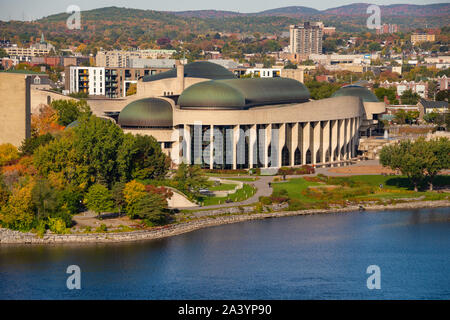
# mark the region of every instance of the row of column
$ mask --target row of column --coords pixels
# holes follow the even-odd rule
[[[350,159],[356,155],[356,147],[358,143],[359,135],[360,117],[346,119],[308,122],[242,126],[238,125],[226,126],[228,134],[222,134],[215,125],[206,125],[207,130],[204,130],[205,125],[201,123],[181,126],[175,133],[172,155],[174,163],[207,164],[212,169],[217,162],[217,158],[232,162],[227,166],[233,169],[243,166],[247,168],[260,167],[274,167],[337,162]],[[194,137],[201,140],[193,143]],[[223,150],[229,154],[222,155]],[[205,141],[207,146],[202,148]],[[218,153],[218,147],[222,148]]]

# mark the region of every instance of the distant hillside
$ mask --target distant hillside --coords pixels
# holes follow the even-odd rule
[[[355,3],[353,4],[341,6],[320,11],[316,9],[302,6],[293,6],[277,8],[253,13],[242,13],[231,11],[209,10],[197,10],[173,12],[168,12],[179,16],[201,18],[208,19],[249,16],[275,16],[298,17],[314,16],[318,15],[325,16],[367,16],[366,9],[371,4],[365,3]],[[439,3],[441,4],[418,5],[402,4],[384,5],[380,5],[381,14],[387,16],[450,16],[450,3]]]
[[[387,16],[450,16],[450,3],[439,3],[441,4],[417,5],[402,4],[384,5],[380,5],[381,14]],[[321,14],[343,16],[358,16],[367,15],[366,10],[370,4],[364,3],[357,3],[328,9],[321,11]]]
[[[185,11],[167,12],[165,13],[170,13],[179,16],[187,17],[192,18],[224,18],[240,16],[245,15],[240,13],[231,11],[211,10],[188,10],[190,11]]]
[[[254,15],[261,16],[267,15],[278,16],[304,16],[320,14],[321,12],[319,10],[307,7],[301,6],[288,6],[290,7],[285,7],[268,10],[262,11],[254,14]]]

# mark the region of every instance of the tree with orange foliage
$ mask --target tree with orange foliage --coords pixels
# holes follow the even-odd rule
[[[0,145],[0,166],[11,164],[17,160],[19,159],[19,154],[17,148],[13,145],[9,143],[5,143]]]
[[[31,118],[31,129],[39,135],[43,135],[49,133],[53,133],[64,130],[64,126],[62,126],[57,123],[58,117],[57,113],[51,106],[41,104],[39,108],[39,112],[37,114],[33,114]]]

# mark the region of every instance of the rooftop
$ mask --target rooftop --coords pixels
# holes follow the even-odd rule
[[[214,80],[219,79],[232,79],[237,77],[225,68],[217,64],[205,61],[200,61],[198,62],[194,62],[184,65],[184,76],[192,78],[202,78]],[[143,81],[146,82],[154,81],[171,78],[177,78],[177,72],[176,68],[171,69],[171,70],[157,74],[143,77]]]

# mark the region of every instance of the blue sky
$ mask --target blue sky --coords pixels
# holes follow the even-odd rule
[[[64,12],[69,5],[77,5],[83,10],[112,6],[169,11],[176,11],[206,9],[226,10],[244,12],[254,12],[281,7],[297,5],[315,8],[320,10],[358,2],[367,2],[363,0],[342,0],[338,1],[334,0],[275,0],[225,0],[166,0],[162,1],[148,0],[50,0],[0,0],[0,20],[29,20],[36,19],[53,14]],[[399,4],[397,3],[420,4],[445,3],[449,0],[373,0],[369,3],[376,4]]]

